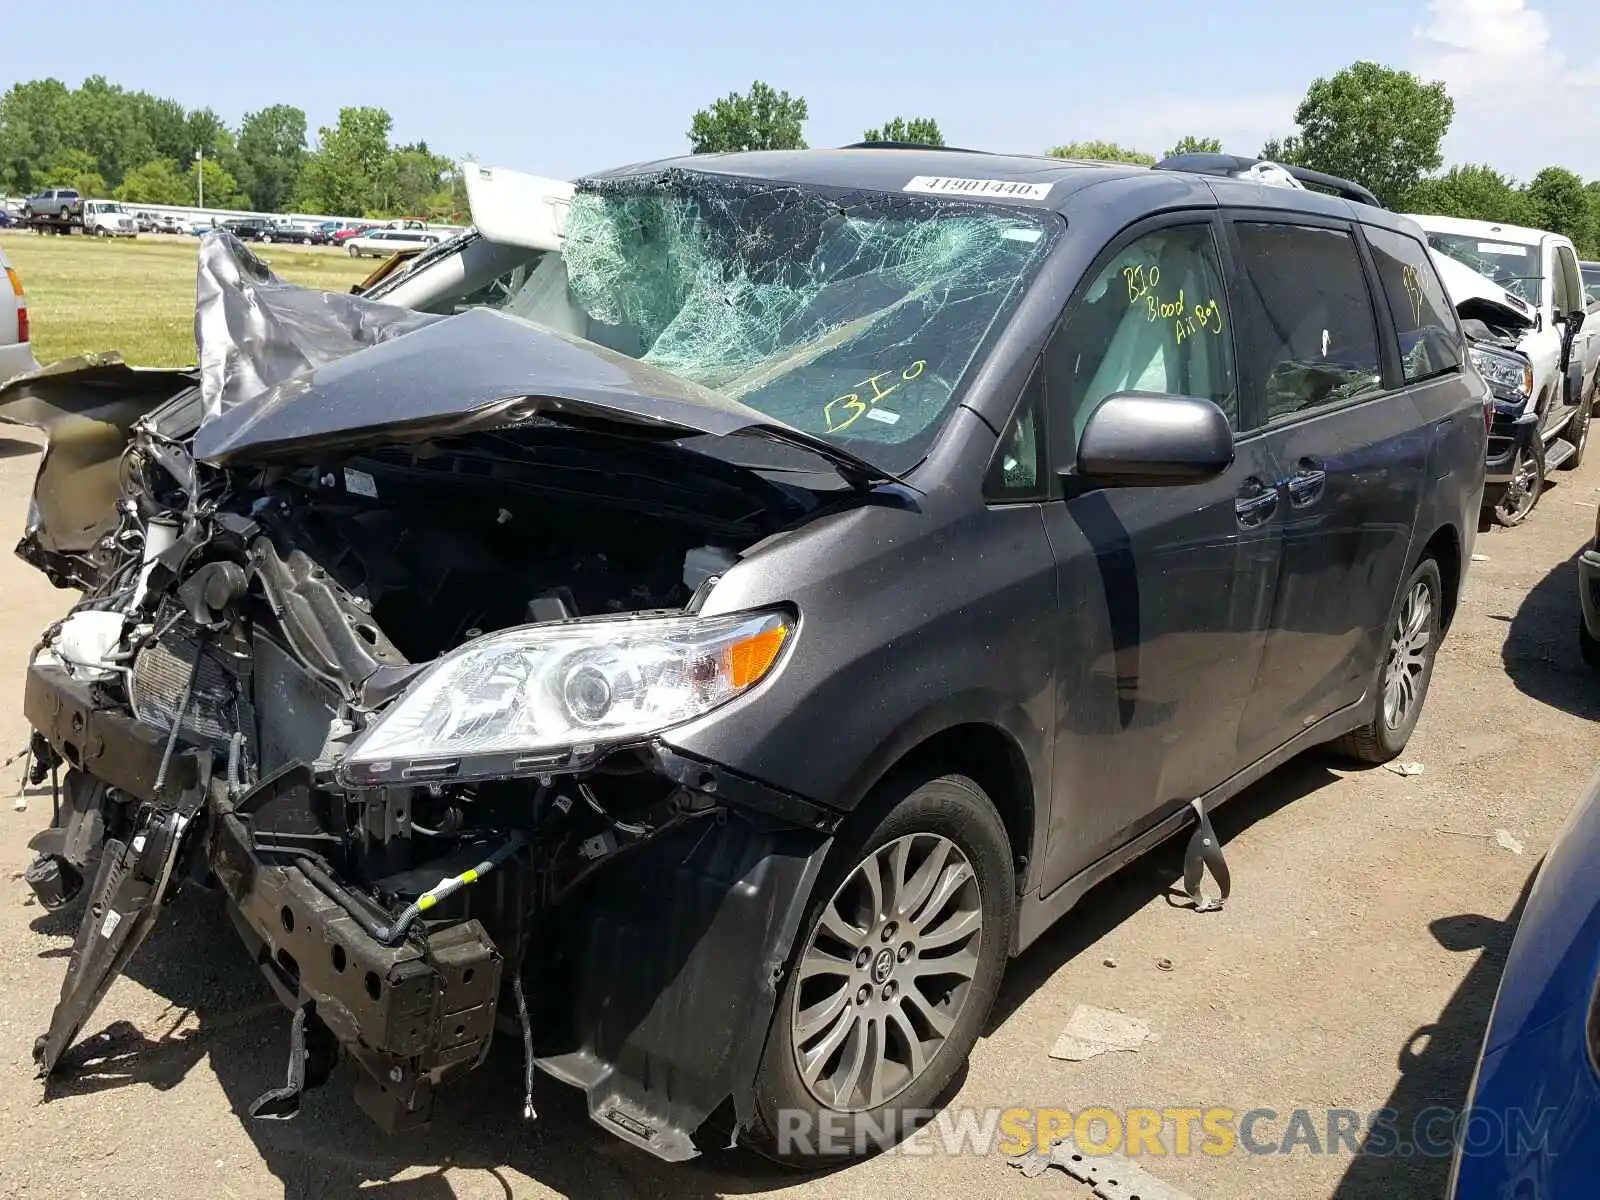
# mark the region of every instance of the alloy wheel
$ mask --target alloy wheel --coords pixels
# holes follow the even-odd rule
[[[1528,516],[1537,502],[1542,486],[1540,466],[1534,455],[1525,450],[1519,449],[1513,462],[1511,476],[1504,493],[1495,507],[1495,517],[1504,525],[1517,525]]]
[[[950,1035],[966,1003],[980,960],[983,920],[978,880],[968,856],[950,839],[933,833],[912,833],[873,849],[850,873],[822,910],[798,963],[791,1024],[791,1045],[800,1078],[814,1100],[837,1111],[863,1111],[888,1102],[923,1074]]]
[[[1392,639],[1384,671],[1383,715],[1386,726],[1392,730],[1402,726],[1418,704],[1428,664],[1432,634],[1433,595],[1426,581],[1418,581],[1408,594],[1401,608]]]

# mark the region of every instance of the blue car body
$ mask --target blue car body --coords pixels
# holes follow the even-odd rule
[[[1600,1194],[1600,1026],[1596,990],[1600,969],[1600,778],[1598,774],[1551,848],[1530,893],[1509,954],[1473,1084],[1449,1192],[1452,1200],[1576,1200]]]

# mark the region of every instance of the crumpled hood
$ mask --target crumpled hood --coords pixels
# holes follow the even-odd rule
[[[1534,310],[1528,303],[1513,295],[1487,277],[1445,254],[1430,250],[1430,254],[1451,302],[1463,317],[1473,316],[1516,329],[1531,328],[1535,320]]]
[[[314,291],[285,283],[231,235],[216,235],[202,241],[196,319],[204,416],[194,436],[194,457],[208,463],[283,461],[341,449],[438,438],[546,419],[598,423],[665,437],[753,433],[818,454],[858,487],[895,477],[848,452],[709,388],[583,339],[481,307],[450,317],[428,315],[350,295]]]

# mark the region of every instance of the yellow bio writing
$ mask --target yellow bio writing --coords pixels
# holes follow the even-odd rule
[[[1422,324],[1422,314],[1424,295],[1420,274],[1416,267],[1405,263],[1402,270],[1402,283],[1409,299],[1413,317],[1414,328],[1419,328]]]
[[[1216,299],[1209,299],[1194,305],[1186,312],[1181,312],[1174,318],[1176,339],[1180,343],[1198,333],[1204,332],[1219,336],[1223,331],[1223,319],[1221,307]]]
[[[917,360],[898,371],[891,369],[878,372],[853,385],[858,390],[836,397],[828,402],[823,409],[826,430],[831,433],[840,432],[848,428],[864,415],[872,406],[897,390],[905,383],[917,379],[925,372],[926,360]]]

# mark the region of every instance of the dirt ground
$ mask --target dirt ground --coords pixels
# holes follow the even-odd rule
[[[1395,1107],[1403,1122],[1429,1106],[1462,1101],[1520,902],[1533,870],[1600,760],[1600,681],[1577,659],[1574,557],[1594,528],[1600,456],[1576,473],[1562,472],[1524,528],[1484,534],[1408,760],[1424,764],[1422,775],[1348,770],[1311,755],[1289,764],[1223,809],[1216,819],[1235,881],[1225,912],[1199,916],[1164,899],[1181,869],[1179,847],[1170,845],[1102,886],[1011,967],[996,1014],[954,1102],[958,1107],[1270,1107],[1283,1117],[1256,1130],[1258,1142],[1281,1138],[1291,1109]],[[889,1156],[827,1176],[787,1176],[741,1150],[714,1150],[688,1166],[666,1167],[589,1126],[577,1094],[545,1079],[536,1086],[537,1123],[520,1121],[519,1059],[509,1042],[472,1081],[441,1094],[434,1126],[418,1135],[386,1139],[354,1107],[343,1070],[288,1124],[250,1122],[244,1107],[283,1077],[288,1023],[208,898],[184,896],[91,1021],[102,1061],[45,1089],[35,1080],[29,1046],[46,1025],[72,943],[69,923],[32,905],[22,879],[27,839],[48,815],[48,794],[15,813],[8,793],[0,812],[0,1197],[386,1197],[390,1200],[566,1196],[1088,1196],[1088,1189],[1055,1172],[1027,1181],[994,1155]],[[1438,1197],[1449,1165],[1440,1159],[1295,1153],[1260,1156],[1244,1151],[1140,1159],[1149,1171],[1200,1199]],[[20,671],[37,630],[65,604],[39,575],[7,556],[0,565],[0,749],[23,744]],[[1074,1065],[1047,1053],[1077,1003],[1123,1009],[1148,1021],[1158,1040]],[[0,544],[15,543],[37,458],[30,442],[0,439]],[[1502,829],[1524,847],[1518,855],[1495,839]]]

